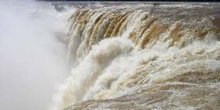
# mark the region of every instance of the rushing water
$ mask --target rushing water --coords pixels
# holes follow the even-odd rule
[[[50,110],[134,110],[165,109],[182,110],[189,109],[220,110],[220,104],[220,7],[220,3],[165,3],[137,2],[54,2],[50,4],[42,2],[14,2],[17,0],[12,0],[8,2],[0,1],[0,76],[0,84],[1,88],[0,95],[0,109],[5,110],[45,110],[48,106],[53,93],[53,88],[57,83],[61,83],[65,76],[69,76],[61,86],[59,92],[55,94],[54,103]],[[68,71],[69,64],[71,65],[71,72]],[[68,23],[68,29],[64,28]],[[66,60],[66,55],[69,63]]]
[[[65,110],[119,110],[173,109],[212,109],[216,110],[220,109],[220,26],[219,3],[214,4],[202,3],[146,3],[142,2],[138,3],[125,3],[121,3],[75,4],[78,8],[69,19],[68,59],[72,66],[71,76],[67,80],[62,89],[58,95],[58,99],[55,105],[55,109],[59,110],[65,108]]]

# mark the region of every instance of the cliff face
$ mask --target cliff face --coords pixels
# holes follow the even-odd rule
[[[115,6],[113,5],[106,7],[101,5],[94,8],[86,8],[77,10],[69,20],[69,33],[68,56],[69,60],[73,65],[72,75],[68,80],[62,93],[60,94],[61,98],[58,108],[66,108],[65,110],[109,109],[113,110],[128,109],[134,110],[144,109],[215,109],[219,109],[220,95],[220,48],[219,5],[201,4],[193,4],[185,3],[183,4],[154,4],[154,6],[150,4],[123,4]]]

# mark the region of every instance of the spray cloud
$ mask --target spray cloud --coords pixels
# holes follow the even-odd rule
[[[69,15],[66,13],[57,12],[50,4],[43,3],[39,3],[32,1],[20,1],[13,0],[9,1],[0,1],[0,69],[0,110],[43,110],[47,109],[54,91],[54,86],[62,82],[69,70],[68,65],[65,59],[66,55],[65,45],[58,40],[58,37],[64,37],[65,33],[64,31],[66,24],[65,22]]]

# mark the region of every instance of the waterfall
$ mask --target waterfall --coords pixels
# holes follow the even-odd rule
[[[56,109],[75,110],[86,110],[90,109],[95,110],[101,109],[110,110],[129,110],[164,109],[219,109],[220,95],[220,36],[219,9],[218,5],[181,3],[183,4],[161,4],[152,5],[147,3],[131,4],[122,3],[119,5],[113,5],[105,4],[94,7],[86,7],[80,8],[69,18],[68,49],[68,59],[72,66],[71,75],[66,81],[58,95],[59,99],[56,104]]]

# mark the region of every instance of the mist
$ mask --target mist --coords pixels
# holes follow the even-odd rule
[[[64,43],[60,42],[59,38],[60,39],[65,39],[65,33],[68,15],[68,12],[57,12],[51,5],[43,3],[38,3],[33,1],[23,2],[14,1],[0,1],[0,110],[47,110],[52,101],[52,98],[57,86],[64,81],[69,72],[69,66],[66,59],[66,48]]]

